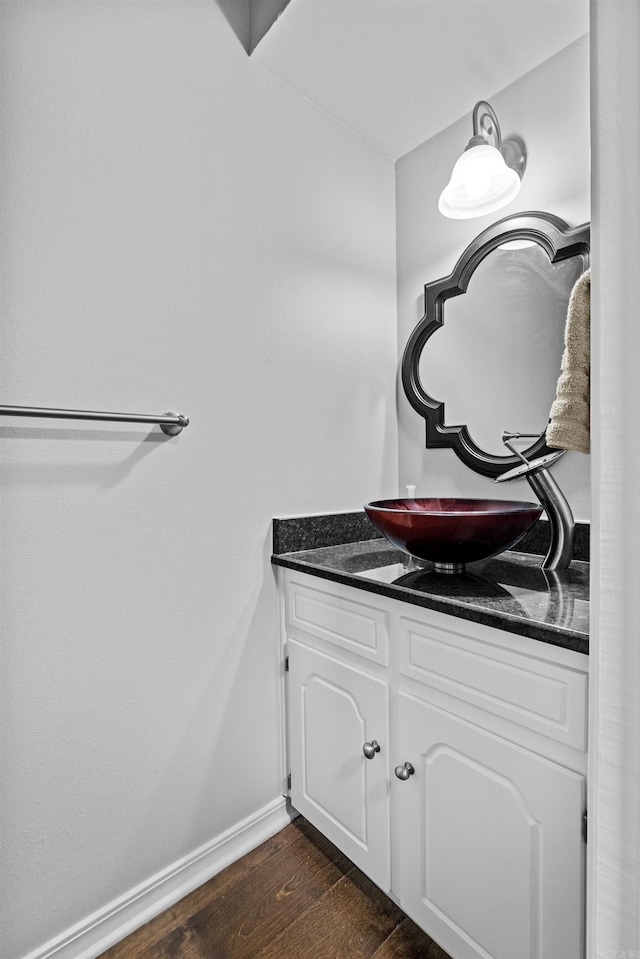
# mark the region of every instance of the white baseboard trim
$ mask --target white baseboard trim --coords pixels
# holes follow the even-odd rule
[[[178,901],[226,867],[252,850],[290,823],[297,813],[291,809],[284,797],[279,797],[257,812],[195,851],[179,860],[29,954],[23,959],[95,959],[113,945]]]

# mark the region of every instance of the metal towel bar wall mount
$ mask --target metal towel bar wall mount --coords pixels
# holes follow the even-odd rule
[[[170,436],[178,435],[189,423],[189,418],[170,411],[161,415],[130,414],[118,413],[44,408],[0,405],[0,416],[17,416],[43,418],[143,423],[158,424],[164,433]]]

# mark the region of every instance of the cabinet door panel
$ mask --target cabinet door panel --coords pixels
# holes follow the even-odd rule
[[[289,733],[291,772],[291,799],[293,806],[316,826],[368,875],[386,891],[390,889],[390,817],[388,775],[388,684],[357,668],[346,665],[291,640],[289,644]],[[380,744],[380,752],[368,761],[363,754],[363,744],[374,739]]]
[[[401,692],[399,696],[399,737],[403,760],[412,762],[416,774],[396,787],[399,840],[397,887],[404,909],[458,959],[516,959],[580,959],[583,939],[583,848],[581,825],[584,796],[584,778],[439,709]]]

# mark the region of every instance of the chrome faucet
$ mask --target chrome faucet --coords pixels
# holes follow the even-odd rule
[[[513,444],[511,440],[522,438],[537,438],[537,434],[532,434],[504,431],[502,435],[502,442],[522,461],[522,465],[516,467],[496,478],[493,482],[504,482],[524,476],[533,490],[546,513],[550,524],[551,540],[548,552],[542,563],[542,569],[565,570],[572,561],[574,549],[575,521],[569,504],[549,470],[551,466],[567,451],[560,450],[529,461]]]

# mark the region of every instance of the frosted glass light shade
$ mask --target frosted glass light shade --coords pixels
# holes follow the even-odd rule
[[[454,166],[449,184],[444,189],[439,199],[438,208],[443,215],[452,218],[471,218],[491,213],[501,208],[513,199],[518,194],[520,187],[520,177],[516,171],[507,166],[501,153],[497,148],[485,143],[468,149],[463,153]]]

